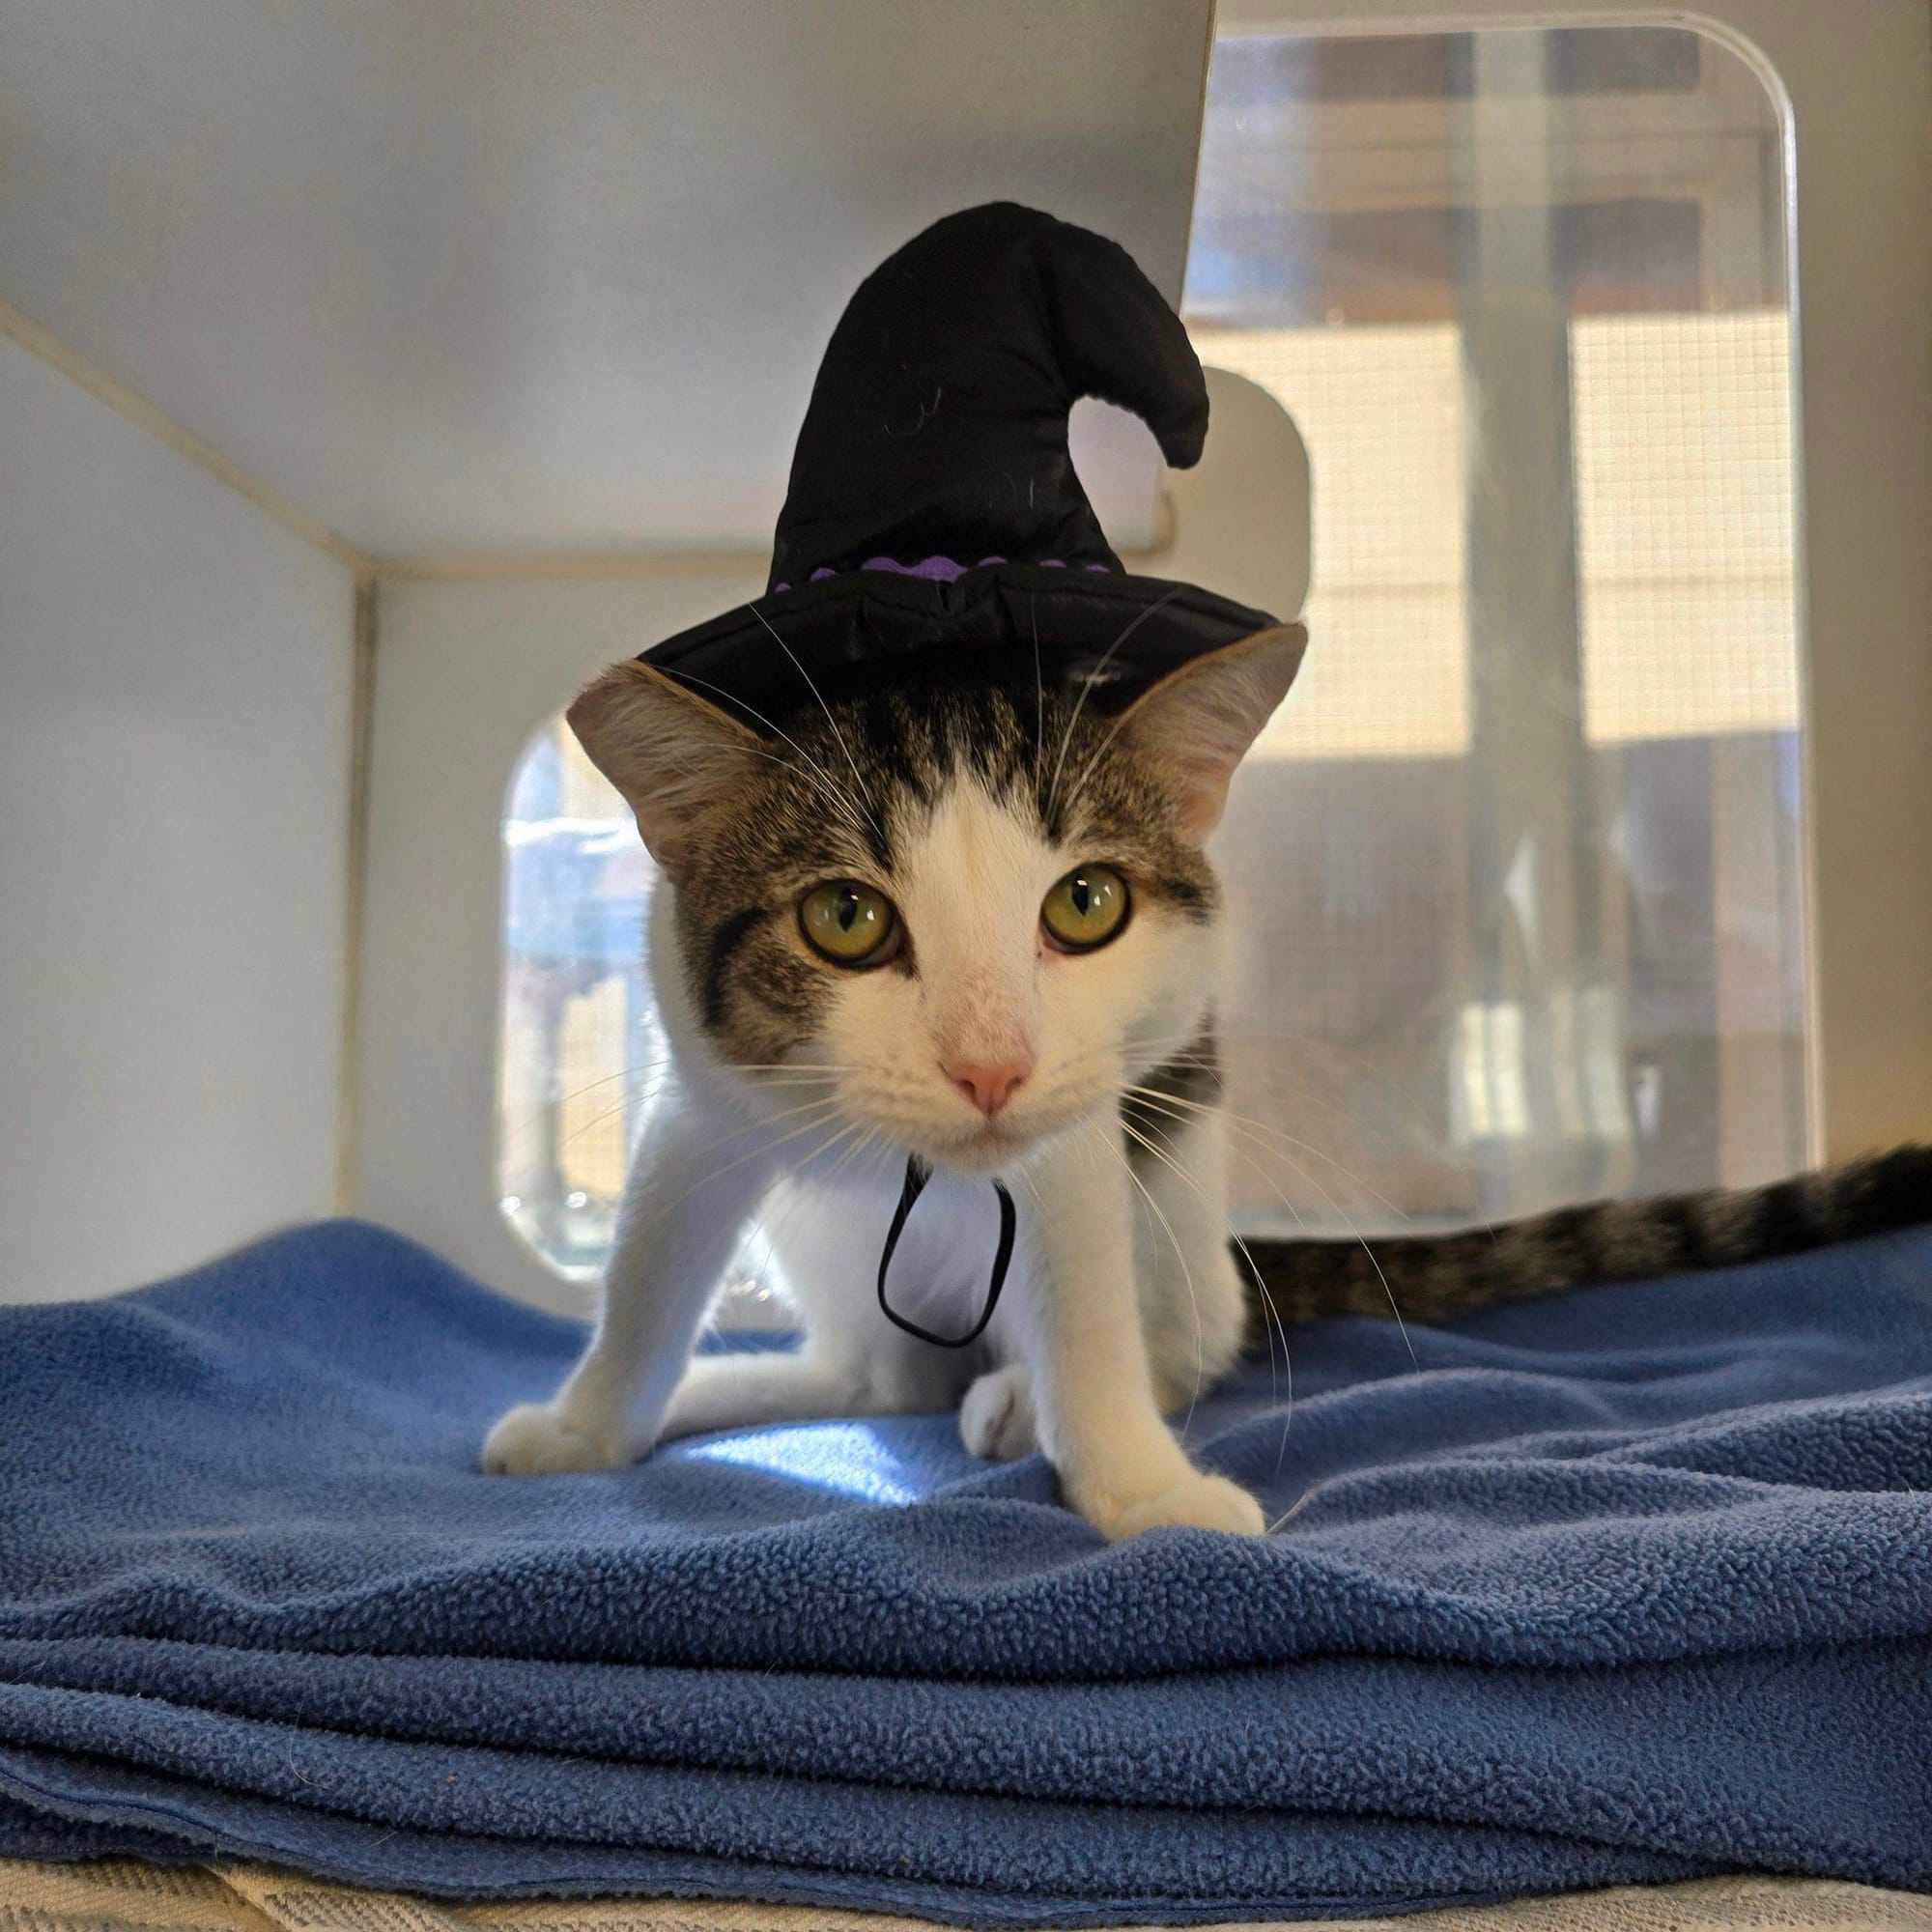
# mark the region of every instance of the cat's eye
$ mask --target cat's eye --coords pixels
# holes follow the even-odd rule
[[[1040,921],[1050,943],[1066,952],[1089,952],[1113,940],[1123,929],[1131,905],[1126,880],[1110,867],[1090,864],[1071,870],[1050,889],[1041,904]]]
[[[814,887],[799,902],[799,924],[806,941],[821,955],[838,965],[853,967],[884,963],[898,930],[897,917],[892,902],[876,890],[854,881],[840,880]]]

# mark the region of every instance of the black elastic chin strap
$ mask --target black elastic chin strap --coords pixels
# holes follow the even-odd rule
[[[937,1334],[895,1312],[887,1298],[887,1281],[892,1259],[912,1209],[931,1177],[931,1169],[916,1155],[910,1155],[907,1163],[902,1192],[882,1250],[877,1282],[879,1306],[889,1321],[905,1332],[937,1347],[956,1349],[971,1345],[984,1332],[994,1313],[1006,1280],[1015,1237],[1016,1214],[1010,1194],[996,1178],[991,1183],[1000,1205],[1000,1233],[984,1306],[976,1324],[965,1334],[954,1338]]]

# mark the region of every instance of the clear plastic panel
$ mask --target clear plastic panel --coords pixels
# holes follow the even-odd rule
[[[1309,656],[1300,683],[1237,785],[1217,849],[1243,923],[1239,966],[1222,1019],[1238,1128],[1231,1203],[1237,1227],[1338,1233],[1502,1218],[1570,1198],[1757,1180],[1802,1166],[1809,1147],[1791,337],[1785,261],[1786,140],[1772,95],[1728,46],[1683,27],[1607,27],[1543,32],[1224,39],[1214,53],[1185,311],[1202,357],[1267,386],[1293,414],[1311,453],[1315,508]],[[656,1096],[663,1053],[639,956],[651,870],[623,807],[553,721],[519,767],[507,816],[500,1186],[505,1212],[540,1254],[570,1272],[594,1269],[608,1246],[627,1151]]]
[[[1758,75],[1725,44],[1686,28],[1607,27],[1415,36],[1232,38],[1215,48],[1185,312],[1204,358],[1261,382],[1294,415],[1310,452],[1315,511],[1307,668],[1237,790],[1220,850],[1245,916],[1244,969],[1225,1021],[1236,1111],[1249,1119],[1234,1172],[1236,1216],[1251,1228],[1361,1229],[1500,1219],[1567,1199],[1758,1180],[1803,1165],[1809,1148],[1792,386],[1785,239],[1787,147],[1777,106]]]

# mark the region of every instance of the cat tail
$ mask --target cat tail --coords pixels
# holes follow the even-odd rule
[[[1547,1212],[1508,1224],[1437,1235],[1311,1240],[1252,1239],[1236,1249],[1236,1261],[1248,1284],[1251,1348],[1264,1349],[1269,1322],[1296,1322],[1340,1316],[1369,1316],[1433,1323],[1494,1303],[1543,1296],[1580,1285],[1634,1281],[1762,1260],[1932,1221],[1932,1146],[1907,1146],[1762,1186],[1628,1201],[1602,1201]]]

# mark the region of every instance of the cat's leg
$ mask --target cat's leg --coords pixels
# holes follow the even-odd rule
[[[860,1355],[810,1341],[797,1353],[731,1353],[695,1357],[671,1399],[660,1439],[777,1423],[878,1413],[885,1407]]]
[[[637,1154],[605,1279],[599,1321],[587,1350],[558,1393],[548,1402],[521,1406],[500,1418],[485,1442],[484,1470],[501,1474],[554,1473],[618,1467],[648,1454],[659,1438],[668,1404],[742,1226],[772,1181],[771,1130],[724,1118],[718,1109],[677,1093],[661,1102]]]
[[[1126,1155],[1146,1194],[1138,1196],[1136,1254],[1142,1314],[1157,1401],[1164,1414],[1184,1413],[1225,1377],[1238,1357],[1246,1332],[1247,1300],[1230,1242],[1226,1215],[1227,1122],[1218,1109],[1188,1111],[1149,1101],[1131,1122]]]
[[[960,1407],[960,1435],[965,1447],[976,1456],[1000,1461],[1015,1461],[1031,1454],[1037,1448],[1037,1430],[1030,1373],[1024,1362],[1011,1362],[982,1373],[967,1391]]]
[[[1246,1329],[1246,1298],[1229,1243],[1222,1205],[1226,1197],[1227,1123],[1219,1112],[1156,1111],[1144,1107],[1134,1125],[1152,1149],[1129,1142],[1127,1157],[1146,1193],[1135,1192],[1135,1267],[1141,1314],[1158,1406],[1166,1414],[1183,1414],[1226,1375],[1239,1355]],[[1025,1457],[1037,1446],[1031,1377],[1023,1361],[987,1370],[969,1389],[959,1411],[962,1440],[975,1455],[1005,1461]]]
[[[1232,1481],[1194,1469],[1162,1416],[1138,1302],[1132,1252],[1136,1194],[1111,1127],[1097,1126],[1065,1138],[1046,1151],[1037,1170],[1037,1197],[1054,1205],[1037,1218],[1037,1246],[1043,1265],[1025,1286],[1020,1326],[1042,1447],[1055,1464],[1068,1501],[1109,1540],[1120,1540],[1156,1526],[1179,1523],[1258,1535],[1264,1523],[1258,1502]]]
[[[852,1227],[876,1219],[883,1226],[890,1203],[881,1201],[876,1214],[855,1213],[852,1198],[788,1179],[770,1206],[766,1226],[775,1255],[797,1301],[807,1339],[796,1353],[737,1352],[695,1357],[672,1398],[662,1434],[664,1438],[781,1422],[939,1410],[950,1407],[957,1392],[959,1366],[949,1354],[893,1328],[878,1315],[867,1275],[876,1258],[854,1248]]]

